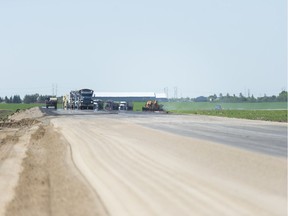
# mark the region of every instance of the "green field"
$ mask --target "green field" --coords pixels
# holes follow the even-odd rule
[[[238,118],[258,120],[272,121],[283,122],[287,122],[287,102],[253,103],[222,103],[200,102],[162,102],[165,110],[171,113],[180,114],[191,114],[206,115],[227,117],[234,118]],[[142,107],[146,103],[136,102],[134,104],[134,111],[141,111]],[[215,105],[220,105],[222,108],[222,110],[215,110]]]
[[[172,111],[172,113],[181,114],[189,114],[204,115],[217,116],[221,117],[238,118],[254,120],[274,121],[277,122],[287,122],[287,111],[285,110],[218,110],[193,110],[189,111]]]
[[[274,121],[281,122],[287,122],[287,102],[253,103],[225,103],[217,104],[219,103],[202,102],[204,103],[199,102],[195,103],[191,103],[163,103],[166,110],[173,113],[184,114],[191,114],[206,115],[226,117],[247,119],[256,120]],[[216,105],[220,105],[222,108],[222,110],[215,110]]]
[[[207,110],[215,110],[215,106],[217,105],[221,105],[222,109],[225,110],[287,110],[287,103],[285,102],[277,102],[249,103],[222,103],[200,102],[162,102],[159,104],[163,104],[166,111],[178,112],[183,111],[188,112],[186,111]],[[134,102],[134,111],[142,111],[142,107],[146,104],[143,102]]]
[[[30,109],[28,108],[43,106],[43,104],[25,104],[21,103],[17,104],[9,103],[4,103],[0,104],[0,110],[9,110],[16,111],[18,109]]]
[[[0,120],[4,120],[8,118],[7,117],[18,110],[27,109],[34,107],[41,106],[44,104],[19,104],[7,103],[3,103],[1,104],[0,105]]]
[[[273,102],[253,103],[226,103],[196,102],[179,102],[181,103],[173,102],[167,102],[163,103],[160,103],[164,105],[164,109],[168,111],[181,111],[202,110],[214,110],[216,105],[221,105],[222,109],[225,110],[287,110],[287,103],[285,102]]]

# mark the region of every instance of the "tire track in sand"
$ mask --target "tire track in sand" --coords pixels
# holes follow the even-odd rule
[[[286,210],[285,176],[286,164],[284,159],[253,153],[230,147],[179,136],[146,128],[128,122],[103,117],[94,119],[80,119],[64,118],[51,120],[55,127],[59,129],[71,145],[73,158],[75,164],[98,194],[111,215],[223,215],[283,215]]]

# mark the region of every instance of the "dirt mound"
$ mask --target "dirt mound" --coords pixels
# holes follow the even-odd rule
[[[44,116],[44,115],[41,111],[39,107],[34,107],[29,109],[23,110],[19,110],[12,115],[11,116],[10,115],[8,119],[14,121],[12,120],[17,121],[24,119],[31,118],[35,119],[33,118],[39,118]]]
[[[23,119],[22,119],[18,121],[13,121],[13,120],[8,122],[4,122],[0,123],[0,129],[3,128],[14,128],[29,127],[38,123],[39,123],[39,121],[35,119],[27,118]]]
[[[19,141],[19,137],[15,135],[11,135],[9,134],[1,140],[0,141],[0,146],[1,144],[12,143],[17,143]]]

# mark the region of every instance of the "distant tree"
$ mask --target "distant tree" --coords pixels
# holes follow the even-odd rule
[[[264,94],[264,97],[260,97],[257,99],[259,103],[260,102],[268,102],[269,100],[269,96],[268,98],[266,94]]]
[[[283,102],[287,102],[287,98],[288,96],[287,91],[283,91],[280,93],[279,94],[277,98],[277,101]]]
[[[248,101],[251,102],[257,102],[257,101],[253,94],[252,95],[252,96],[248,98]]]
[[[25,95],[24,99],[23,100],[24,103],[29,103],[27,104],[32,103],[36,103],[37,101],[38,96],[39,98],[39,94],[34,94],[32,95]]]
[[[269,102],[277,102],[277,97],[275,95],[271,95],[273,96],[269,97]]]
[[[12,101],[12,103],[22,103],[22,101],[19,95],[14,95]]]
[[[244,102],[247,101],[247,98],[245,97],[244,96],[241,92],[239,95],[239,98],[240,102]]]
[[[240,102],[276,102],[278,101],[283,102],[287,102],[288,96],[287,91],[283,91],[277,96],[273,95],[271,96],[267,96],[265,93],[263,97],[261,97],[255,98],[253,94],[250,97],[250,92],[248,97],[245,97],[241,92],[238,97],[237,97],[234,93],[232,97],[228,92],[224,97],[222,93],[220,93],[218,99],[217,97],[214,93],[214,96],[210,95],[210,96],[206,98],[210,101],[214,101],[214,97],[218,102],[222,102],[224,103],[229,102],[227,103]],[[201,97],[195,98],[194,101],[203,101],[203,96]]]
[[[40,103],[44,103],[47,97],[50,97],[47,95],[39,95],[38,99],[37,97],[37,102]]]
[[[4,101],[6,102],[4,103],[9,103],[9,99],[6,95]]]

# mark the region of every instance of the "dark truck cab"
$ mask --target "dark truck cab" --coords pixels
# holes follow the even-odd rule
[[[92,98],[94,91],[90,89],[82,89],[78,91],[79,93],[78,109],[93,109],[94,107],[94,102]]]
[[[57,97],[54,97],[51,96],[47,97],[45,101],[46,107],[46,108],[53,107],[56,109],[57,109],[57,101],[58,103]]]

